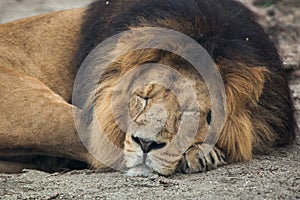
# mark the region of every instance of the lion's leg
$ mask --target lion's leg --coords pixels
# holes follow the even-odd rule
[[[89,163],[89,155],[82,144],[77,134],[74,124],[72,106],[64,101],[61,97],[57,95],[44,84],[38,80],[21,73],[8,69],[0,67],[0,158],[10,157],[22,155],[29,155],[33,154],[54,156],[74,159]]]
[[[224,127],[217,144],[211,149],[207,144],[203,143],[195,144],[188,149],[185,153],[181,162],[180,170],[186,173],[193,173],[207,171],[218,167],[223,165],[227,162],[232,162],[250,160],[252,156],[253,136],[253,128],[252,123],[250,119],[250,115],[246,113],[240,112],[242,113],[235,113],[227,119]]]

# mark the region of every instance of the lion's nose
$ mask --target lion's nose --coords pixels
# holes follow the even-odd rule
[[[165,145],[166,147],[166,143],[158,143],[154,141],[149,141],[145,139],[137,137],[132,136],[132,140],[138,144],[139,144],[141,148],[144,153],[148,153],[152,150],[155,150],[163,148]]]

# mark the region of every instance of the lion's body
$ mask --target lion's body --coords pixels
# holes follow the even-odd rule
[[[0,26],[1,34],[0,42],[1,44],[1,55],[0,60],[2,67],[18,71],[32,77],[38,79],[44,83],[56,93],[63,97],[68,102],[72,92],[74,77],[73,68],[71,61],[78,46],[80,29],[82,21],[81,19],[85,9],[77,9],[77,10],[58,12],[9,23]]]
[[[152,2],[140,0],[134,1],[111,1],[108,5],[105,1],[99,0],[86,9],[77,9],[58,12],[0,25],[0,171],[9,172],[17,171],[25,167],[40,168],[32,160],[34,156],[57,157],[81,161],[99,169],[106,168],[103,164],[93,158],[80,142],[73,120],[73,112],[75,108],[72,104],[72,90],[77,70],[90,51],[105,39],[115,34],[135,27],[154,26],[174,29],[187,35],[198,41],[205,48],[215,61],[220,71],[225,84],[227,100],[226,124],[215,147],[224,152],[227,161],[232,162],[250,160],[253,152],[263,152],[277,145],[286,145],[291,143],[295,136],[296,125],[293,113],[293,107],[284,71],[275,47],[247,9],[237,3],[230,1],[208,0],[188,1],[184,3],[177,1]],[[195,83],[197,96],[202,103],[200,107],[201,112],[208,114],[211,108],[208,93],[200,77],[194,76],[194,72],[187,67],[183,68],[177,63],[184,63],[176,56],[152,50],[130,53],[108,68],[107,76],[99,84],[96,102],[85,101],[87,107],[93,107],[96,118],[91,120],[93,125],[99,118],[104,125],[104,132],[115,144],[129,152],[140,152],[134,144],[135,135],[126,134],[119,130],[114,121],[109,107],[111,103],[111,93],[118,77],[141,64],[155,61],[162,64],[171,65],[175,63],[175,68]],[[173,173],[178,165],[185,161],[183,172],[197,172],[211,167],[199,166],[199,151],[203,151],[201,144],[208,126],[204,118],[200,120],[201,129],[194,142],[184,156],[178,155],[171,158],[169,154],[150,152],[149,158],[162,157],[165,162],[154,165],[153,170],[166,175]],[[162,131],[163,138],[154,144],[164,144],[170,142],[178,128],[177,122],[181,115],[176,111],[178,103],[173,95],[163,88],[151,85],[143,89],[137,96],[147,99],[152,98],[154,102],[162,98],[168,98],[164,103],[170,115],[167,119],[167,126]],[[93,128],[91,128],[90,143],[97,152],[106,152],[100,140],[94,138]],[[220,165],[224,161],[217,150],[214,155],[220,159]],[[169,168],[159,169],[154,168],[167,165],[171,164]],[[151,106],[147,104],[142,112],[149,110]],[[131,112],[133,116],[138,112],[133,108]],[[133,40],[126,45],[137,45]],[[215,161],[211,158],[212,165],[219,165]],[[141,35],[146,41],[148,35]],[[50,165],[55,165],[49,157]],[[125,159],[125,164],[132,162]]]
[[[72,144],[74,144],[73,138],[68,136],[69,133],[76,134],[72,114],[72,106],[67,103],[70,99],[75,75],[74,75],[71,61],[78,45],[81,20],[84,9],[78,10],[58,12],[0,25],[0,42],[1,46],[0,51],[0,80],[1,84],[0,94],[1,98],[0,119],[1,150],[0,156],[4,160],[19,160],[14,157],[32,155],[46,155],[51,156],[60,155],[60,145],[58,141],[61,141],[61,145],[68,140]],[[17,164],[6,162],[2,164],[1,171],[14,171],[23,168],[22,160],[30,162],[23,167],[38,167],[29,161],[36,159],[30,156],[29,159],[21,159]],[[50,148],[47,153],[47,145],[57,146],[58,152]],[[53,114],[41,111],[44,109],[50,109]],[[64,18],[65,23],[62,23],[61,18]],[[40,169],[52,169],[50,167],[42,168]],[[56,122],[61,121],[61,126]],[[55,122],[50,120],[59,120]]]

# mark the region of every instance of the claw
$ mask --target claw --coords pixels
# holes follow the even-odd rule
[[[194,145],[190,148],[187,151],[183,156],[182,160],[179,162],[178,167],[179,170],[184,173],[194,173],[207,171],[215,169],[218,167],[226,164],[225,158],[225,154],[222,151],[215,147],[209,152],[207,154],[207,148],[206,144],[196,144],[198,145]]]

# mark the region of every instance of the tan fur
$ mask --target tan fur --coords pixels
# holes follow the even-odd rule
[[[236,63],[233,63],[228,60],[223,60],[218,62],[220,69],[223,74],[223,78],[226,87],[227,105],[227,118],[225,126],[220,136],[218,144],[220,148],[225,150],[230,161],[241,161],[250,160],[252,156],[253,145],[257,144],[256,138],[254,126],[260,126],[260,128],[264,127],[264,137],[274,141],[274,135],[272,132],[268,131],[266,125],[254,124],[251,118],[251,110],[253,107],[257,107],[258,100],[262,92],[266,76],[268,75],[268,70],[264,67],[251,67]]]
[[[40,80],[44,83],[52,90],[68,101],[71,95],[74,77],[72,63],[70,63],[72,57],[78,45],[78,35],[80,31],[81,19],[85,9],[76,9],[74,10],[58,12],[39,16],[0,25],[0,42],[1,46],[0,51],[0,62],[3,67],[12,69],[26,74]]]
[[[71,158],[75,158],[86,162],[89,158],[77,135],[73,120],[72,105],[68,104],[71,94],[74,78],[72,66],[70,62],[73,54],[78,44],[77,34],[79,33],[81,17],[83,13],[83,9],[68,11],[58,12],[0,25],[0,100],[1,104],[0,109],[0,157],[6,157],[35,154],[50,155]]]

